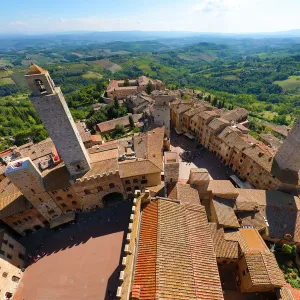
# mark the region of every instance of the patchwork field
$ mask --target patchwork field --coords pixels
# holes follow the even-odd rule
[[[13,80],[10,78],[0,78],[0,85],[15,84]]]
[[[292,90],[296,89],[300,87],[300,76],[290,76],[288,79],[280,81],[275,81],[272,83],[277,84],[280,86],[285,90]]]
[[[120,70],[123,68],[119,65],[114,63],[107,59],[104,59],[95,61],[95,62],[105,69],[110,70],[108,71],[115,72]]]
[[[81,76],[84,78],[89,79],[101,79],[103,76],[101,74],[94,72],[89,72]]]
[[[235,75],[225,75],[227,76],[222,76],[223,79],[228,80],[241,80]]]

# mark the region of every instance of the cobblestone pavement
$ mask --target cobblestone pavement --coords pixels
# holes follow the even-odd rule
[[[183,135],[178,136],[173,129],[171,132],[171,151],[174,151],[178,153],[180,162],[179,177],[180,180],[186,180],[189,178],[190,168],[206,168],[209,172],[213,179],[217,180],[218,179],[220,180],[229,179],[227,178],[234,173],[226,166],[213,154],[207,150],[200,150],[200,144],[194,140],[190,140],[190,139]],[[185,158],[191,158],[187,161],[183,161],[180,154]]]
[[[24,276],[13,299],[16,300],[52,300],[103,299],[115,299],[115,296],[109,296],[109,294],[115,295],[119,282],[120,262],[123,252],[131,208],[130,202],[124,202],[105,209],[87,213],[82,213],[78,215],[74,224],[63,225],[60,230],[48,230],[44,229],[20,240],[32,256],[41,255],[43,251],[47,254],[36,262],[32,262],[25,271]]]

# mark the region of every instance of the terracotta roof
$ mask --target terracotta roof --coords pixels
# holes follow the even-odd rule
[[[227,227],[237,228],[240,227],[239,223],[233,209],[234,204],[231,200],[227,200],[215,197],[214,197],[212,201],[212,204],[216,213],[217,223],[222,226]]]
[[[144,205],[140,230],[139,241],[139,245],[134,278],[133,283],[132,296],[134,297],[138,292],[139,296],[138,299],[142,300],[145,299],[155,299],[156,289],[156,266],[157,244],[158,211],[158,205],[157,201],[154,201]]]
[[[209,119],[211,117],[218,117],[221,115],[219,114],[215,111],[205,111],[200,113],[199,112],[199,117],[205,120]]]
[[[175,188],[177,189],[176,196],[177,196],[176,199],[180,201],[183,204],[187,204],[200,205],[200,199],[197,190],[193,188],[188,184],[177,183]]]
[[[100,161],[107,160],[115,158],[115,159],[118,158],[118,149],[113,149],[109,150],[100,152],[93,153],[89,155],[90,157],[90,163],[92,163]]]
[[[83,122],[77,122],[75,123],[78,130],[81,138],[83,142],[86,142],[91,141],[91,134],[88,130],[88,132],[85,131],[86,127],[85,123]]]
[[[212,130],[216,131],[222,129],[222,127],[223,127],[230,124],[227,120],[220,118],[216,118],[212,120],[208,125]]]
[[[235,198],[237,197],[239,193],[238,191],[229,180],[211,180],[208,185],[208,186],[207,190],[212,192],[213,195],[223,198]]]
[[[56,168],[55,168],[44,174],[43,173],[43,178],[44,184],[46,191],[51,191],[66,188],[70,186],[69,179],[70,181],[70,174],[67,169],[65,165],[63,165]]]
[[[267,286],[271,285],[275,287],[281,287],[285,285],[285,281],[282,273],[278,266],[277,262],[273,253],[269,252],[267,253],[263,253],[257,252],[259,253],[245,253],[245,258],[251,280],[254,286],[262,286],[267,285]]]
[[[241,218],[241,225],[244,226],[252,226],[258,230],[261,230],[266,228],[267,227],[266,220],[265,220],[263,215],[259,212],[253,211],[251,212],[240,212],[237,214],[239,218],[240,220]]]
[[[33,160],[34,160],[47,155],[52,154],[53,148],[55,148],[55,146],[51,138],[48,138],[45,140],[35,144],[31,144],[31,143],[26,147],[20,147],[18,148],[23,158],[24,157],[29,157]]]
[[[212,237],[217,258],[239,258],[240,255],[239,246],[238,242],[236,241],[225,240],[224,232],[224,228],[218,228],[218,225],[215,223],[209,223]]]
[[[163,156],[162,152],[163,146],[164,131],[164,127],[158,127],[147,132],[138,134],[133,137],[134,150],[137,158],[148,159],[151,161],[163,171]]]
[[[26,75],[30,75],[43,74],[48,72],[49,71],[45,70],[37,65],[32,63],[31,64],[28,71]]]
[[[227,120],[228,121],[237,121],[237,122],[247,118],[248,116],[248,111],[244,108],[236,108],[236,109],[229,111],[226,112],[221,115],[223,119]]]
[[[83,178],[86,177],[86,178],[91,176],[96,175],[106,174],[110,172],[114,172],[118,171],[118,160],[116,159],[106,159],[108,160],[99,161],[91,164],[91,168],[83,177]]]
[[[154,164],[149,160],[136,160],[134,161],[129,161],[121,162],[119,163],[119,167],[120,177],[123,178],[135,176],[151,174],[156,173],[161,173],[161,169],[160,169]]]
[[[99,123],[96,125],[101,133],[105,133],[105,132],[114,130],[116,125],[122,125],[126,127],[127,126],[129,126],[129,118],[127,114],[126,116],[111,120],[104,122]]]
[[[192,108],[188,105],[183,104],[179,104],[177,107],[173,107],[173,111],[177,114],[183,113],[189,110],[190,109]]]
[[[97,145],[92,147],[92,148],[87,149],[90,154],[92,154],[98,152],[107,151],[113,149],[118,149],[119,147],[119,140],[117,140],[113,141],[107,142],[101,145]]]
[[[270,252],[267,246],[259,233],[256,229],[252,228],[240,228],[239,231],[239,242],[241,249],[243,253],[250,252],[263,252],[270,253]]]
[[[256,163],[259,165],[268,172],[271,172],[272,164],[274,156],[268,151],[265,151],[259,148],[259,147],[255,145],[252,147],[250,147],[244,150],[243,153],[249,157]]]
[[[136,271],[132,291],[132,296],[139,296],[139,300],[148,299],[170,299],[194,300],[198,299],[209,300],[223,299],[223,297],[214,250],[204,207],[197,205],[183,205],[177,202],[166,199],[158,198],[145,206],[143,210]]]
[[[10,182],[8,178],[4,178],[0,183],[0,218],[4,218],[21,212],[30,208],[31,208],[31,204],[28,201],[22,194],[15,185]]]

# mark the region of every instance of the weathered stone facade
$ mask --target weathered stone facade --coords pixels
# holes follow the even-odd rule
[[[69,171],[72,176],[77,176],[86,173],[90,168],[89,157],[68,107],[60,88],[54,86],[54,83],[46,70],[41,71],[32,65],[25,77],[33,94],[29,97],[38,113],[43,123],[55,145],[57,150],[62,158]]]
[[[175,183],[178,181],[179,177],[179,161],[178,156],[176,152],[170,152],[172,151],[168,152],[165,152],[164,155],[164,180],[165,184],[174,183]]]

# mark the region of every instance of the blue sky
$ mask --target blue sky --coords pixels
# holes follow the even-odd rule
[[[127,30],[168,31],[219,32],[235,32],[239,33],[248,32],[267,32],[300,29],[300,0],[175,0],[122,0],[105,0],[45,0],[41,1],[31,0],[0,0],[1,13],[0,22],[0,33],[42,33],[81,30],[96,31]]]

